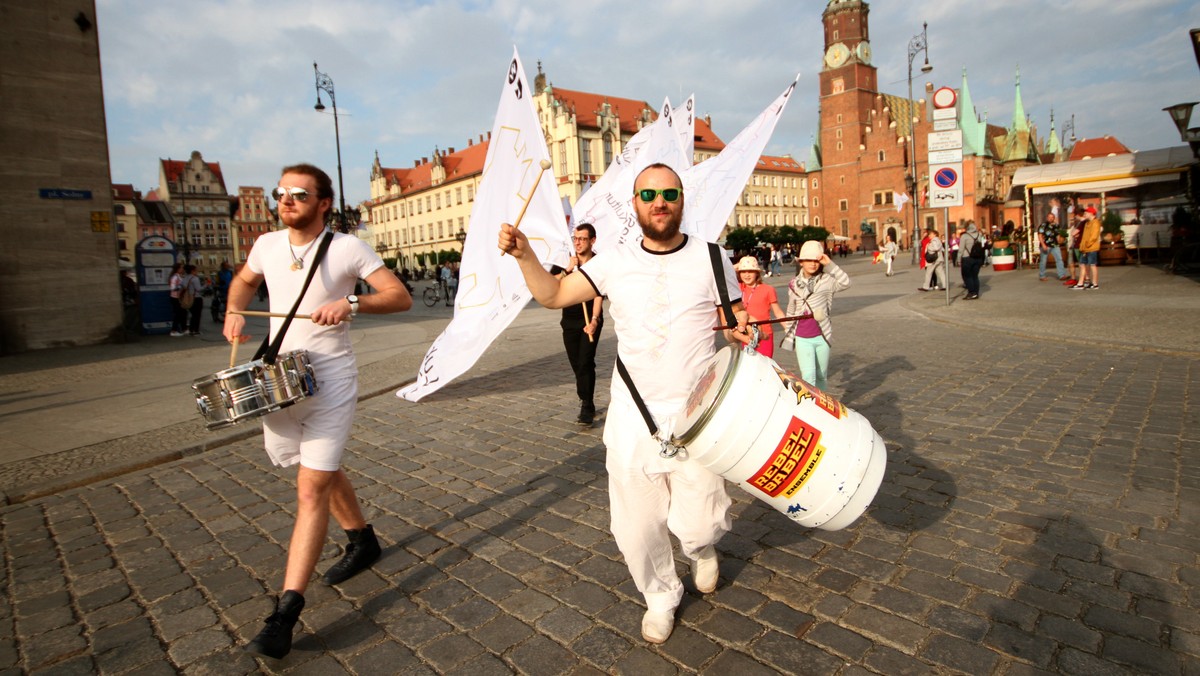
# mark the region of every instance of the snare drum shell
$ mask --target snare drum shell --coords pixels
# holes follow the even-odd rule
[[[781,368],[769,358],[728,347],[721,350],[710,367],[713,372],[702,379],[691,401],[703,403],[685,417],[684,424],[692,424],[679,439],[687,447],[690,459],[719,474],[802,525],[833,531],[848,526],[863,513],[879,489],[886,460],[886,447],[865,418]]]
[[[306,351],[301,350],[280,354],[273,365],[260,359],[227,369],[194,381],[192,386],[199,411],[207,422],[207,429],[215,430],[279,410],[316,393],[317,387],[315,376]]]

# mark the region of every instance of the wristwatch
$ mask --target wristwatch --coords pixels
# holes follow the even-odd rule
[[[348,302],[349,302],[351,310],[351,316],[353,317],[357,315],[359,308],[359,299],[357,295],[351,294],[345,297]]]

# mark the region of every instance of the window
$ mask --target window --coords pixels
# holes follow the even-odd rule
[[[839,184],[841,185],[845,185],[845,177],[846,176],[843,175],[839,176]]]
[[[817,197],[813,197],[813,208],[818,208],[819,206],[819,198]]]
[[[848,226],[848,219],[841,219],[840,224],[840,228],[841,232],[839,233],[844,237],[849,237]]]
[[[456,204],[462,204],[462,188],[456,188]]]
[[[752,185],[757,186],[759,185],[759,176],[755,173],[752,177]]]
[[[468,185],[467,188],[467,196],[468,202],[473,201],[473,185]]]
[[[848,200],[844,199],[839,200],[839,211],[848,211]]]
[[[843,143],[839,140],[836,144],[836,149],[840,151],[841,150],[843,149]]]
[[[603,139],[603,152],[604,156],[603,160],[605,169],[612,163],[612,135],[605,135]]]
[[[839,94],[845,92],[844,85],[844,79],[839,77],[834,79],[831,84],[831,94]],[[838,116],[840,122],[841,115]]]
[[[876,206],[888,206],[893,205],[893,198],[894,194],[893,191],[887,190],[883,191],[875,191],[873,194],[873,204]]]
[[[881,151],[878,151],[878,161],[882,163],[883,162],[885,161],[885,153],[883,150],[879,150]]]
[[[592,169],[590,143],[590,139],[580,139],[581,171],[584,174],[592,174]]]
[[[425,211],[432,211],[432,197],[427,195],[425,198]]]
[[[814,190],[818,188],[818,179],[814,177],[812,180],[812,182],[811,186]]]
[[[559,169],[558,176],[567,176],[567,157],[566,142],[561,140],[558,144],[559,156]]]
[[[440,193],[435,196],[435,202],[436,208],[440,210],[442,207],[442,198]]]
[[[843,121],[843,115],[840,113],[836,115],[836,122],[840,125]]]

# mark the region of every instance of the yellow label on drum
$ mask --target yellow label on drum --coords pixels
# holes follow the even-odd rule
[[[775,450],[758,472],[747,479],[747,483],[771,497],[785,496],[792,497],[812,475],[826,450],[820,443],[821,431],[793,417],[783,437]]]

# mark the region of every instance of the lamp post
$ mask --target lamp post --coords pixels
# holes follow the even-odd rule
[[[335,139],[337,154],[337,160],[339,211],[339,231],[345,233],[350,231],[347,223],[340,151],[340,132],[338,124],[338,117],[334,87],[334,83],[328,75],[320,72],[315,61],[313,62],[317,102],[313,108],[319,112],[326,108],[321,101],[320,94],[322,90],[326,92],[331,100],[335,125]]]
[[[911,163],[911,168],[906,178],[906,183],[911,199],[913,211],[913,262],[917,263],[917,257],[920,253],[920,229],[918,221],[919,183],[917,176],[917,164],[915,134],[916,121],[915,106],[912,93],[913,63],[918,54],[925,52],[925,60],[920,72],[926,74],[933,71],[928,59],[927,38],[927,21],[923,26],[922,33],[912,37],[908,44],[908,90],[909,112],[909,155]]]
[[[1188,127],[1193,108],[1197,105],[1197,101],[1172,105],[1163,109],[1169,114],[1176,125],[1182,141],[1189,143],[1195,158],[1200,159],[1200,127]]]

